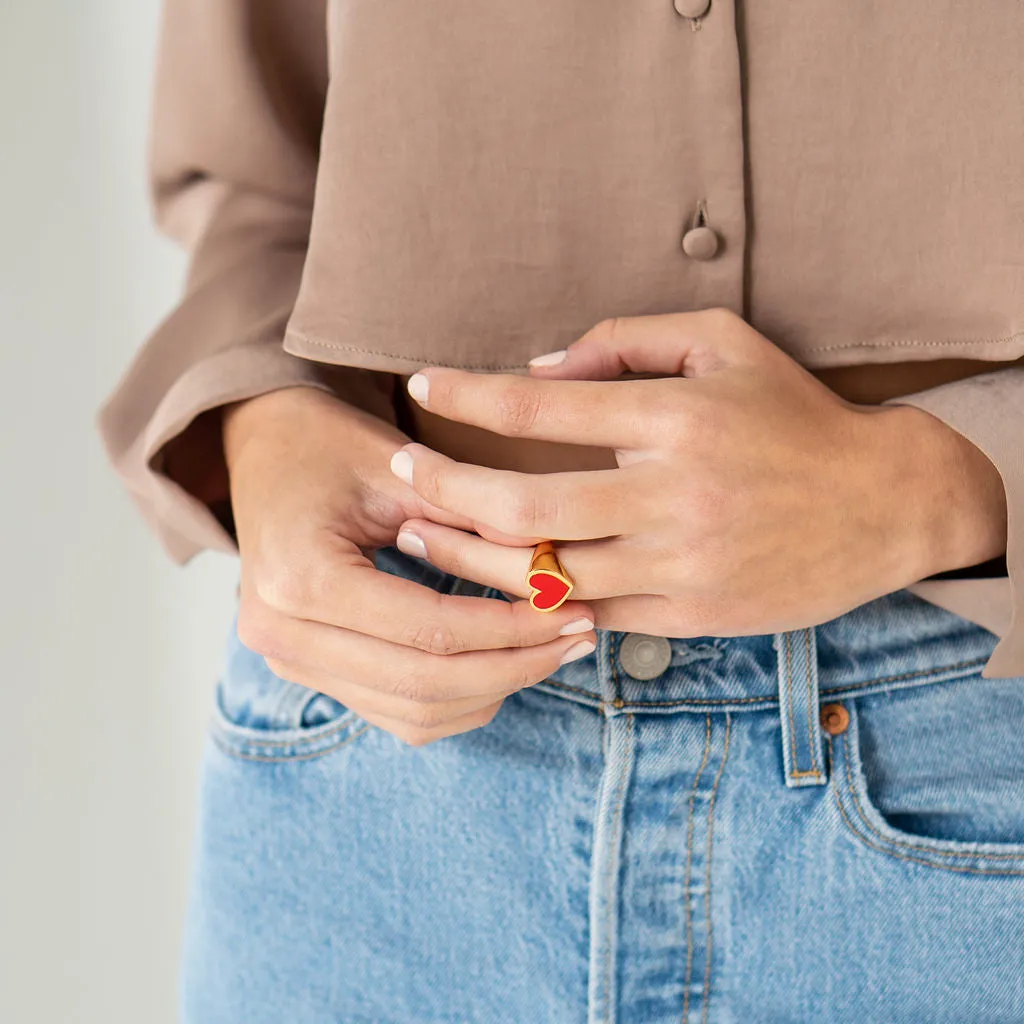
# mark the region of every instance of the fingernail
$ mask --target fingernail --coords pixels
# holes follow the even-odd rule
[[[403,529],[397,534],[396,545],[402,552],[420,558],[427,558],[427,553],[425,544],[420,536],[410,530]]]
[[[428,378],[423,373],[415,373],[409,379],[407,383],[407,391],[414,399],[422,405],[426,405],[428,396],[429,386]]]
[[[560,350],[553,352],[541,355],[529,360],[528,365],[535,367],[543,367],[556,365],[564,361],[567,356],[567,350]]]
[[[569,647],[563,655],[559,664],[564,665],[568,663],[579,659],[591,653],[597,645],[592,641],[587,640],[578,642]]]
[[[412,486],[413,482],[413,459],[407,452],[400,450],[392,456],[390,463],[391,471],[408,485]]]
[[[579,617],[570,621],[563,625],[559,632],[560,636],[570,635],[587,631],[593,628],[594,623],[591,619],[584,617]]]

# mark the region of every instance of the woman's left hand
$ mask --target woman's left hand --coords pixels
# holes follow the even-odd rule
[[[397,544],[447,571],[525,597],[532,544],[554,538],[564,567],[577,583],[573,596],[592,604],[598,627],[680,637],[766,633],[814,625],[936,572],[986,560],[1004,551],[1006,531],[1003,489],[995,468],[977,448],[934,416],[910,406],[857,406],[839,397],[739,317],[723,309],[696,312],[603,321],[569,347],[563,361],[548,356],[526,376],[428,368],[410,379],[409,393],[435,414],[510,436],[613,448],[618,465],[616,469],[540,474],[518,473],[459,463],[419,444],[404,445],[391,466],[427,502],[474,521],[476,535],[421,518],[404,523]],[[628,371],[665,375],[653,378],[613,380]]]

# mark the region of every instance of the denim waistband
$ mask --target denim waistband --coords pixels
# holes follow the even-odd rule
[[[823,701],[977,675],[993,651],[998,638],[985,629],[902,590],[870,602],[828,622],[806,630],[732,638],[708,636],[684,639],[668,638],[672,654],[666,671],[652,680],[638,680],[627,674],[618,653],[626,633],[598,629],[598,648],[588,656],[560,668],[539,686],[586,703],[611,703],[625,710],[658,712],[691,711],[753,711],[777,709],[787,679],[815,672],[818,693]]]
[[[864,604],[839,617],[806,630],[730,638],[710,636],[683,639],[667,638],[672,650],[667,669],[654,679],[638,680],[628,674],[619,655],[626,632],[597,629],[598,645],[592,654],[560,668],[536,687],[603,709],[655,713],[722,711],[754,711],[778,709],[787,682],[812,675],[817,695],[824,701],[978,675],[999,640],[994,634],[903,589]],[[379,568],[417,580],[442,591],[506,599],[499,590],[446,573],[427,562],[386,547],[376,553]]]

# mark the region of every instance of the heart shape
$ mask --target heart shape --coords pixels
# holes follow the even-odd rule
[[[567,598],[572,589],[571,583],[563,577],[547,569],[535,569],[529,573],[527,580],[529,584],[533,589],[530,596],[530,604],[539,611],[552,611],[559,607]]]

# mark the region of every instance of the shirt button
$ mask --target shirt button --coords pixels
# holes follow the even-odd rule
[[[715,256],[718,250],[719,242],[717,234],[709,227],[702,225],[688,230],[682,237],[682,248],[685,254],[691,258],[700,261],[709,260]]]
[[[830,735],[835,736],[844,733],[849,726],[850,718],[848,710],[841,704],[834,703],[822,706],[820,713],[820,721],[823,729]]]
[[[669,666],[672,654],[671,642],[665,637],[636,633],[629,633],[624,636],[619,646],[619,658],[623,668],[633,678],[639,680],[649,680],[661,675]]]
[[[677,12],[681,15],[688,18],[694,19],[702,17],[708,10],[710,6],[711,0],[674,0],[674,5]]]

